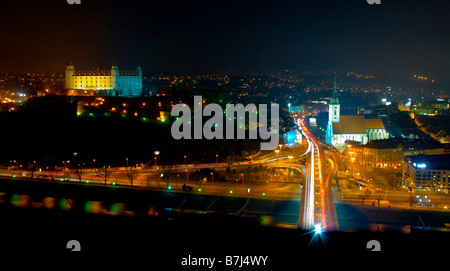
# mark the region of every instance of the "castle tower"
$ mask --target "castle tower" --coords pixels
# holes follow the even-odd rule
[[[142,94],[143,87],[142,84],[143,80],[142,82],[143,75],[142,74],[142,69],[140,65],[138,64],[136,71],[137,71],[138,76],[136,80],[136,85],[135,89],[136,93],[136,96],[141,96]]]
[[[73,76],[75,72],[74,66],[71,60],[69,60],[66,66],[65,73],[65,82],[66,80],[65,86],[67,90],[71,89],[74,87],[73,82]]]
[[[111,87],[114,95],[115,93],[116,97],[119,93],[118,92],[118,86],[119,72],[118,67],[116,63],[117,62],[113,62],[111,69]]]
[[[139,76],[142,77],[142,69],[140,65],[138,63],[136,70]]]
[[[334,79],[334,84],[333,88],[332,97],[330,100],[329,109],[329,113],[328,124],[326,134],[326,144],[332,145],[333,131],[333,123],[338,123],[340,118],[340,104],[337,95],[336,76]]]

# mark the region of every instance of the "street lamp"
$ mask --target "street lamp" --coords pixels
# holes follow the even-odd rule
[[[66,179],[66,174],[67,166],[66,161],[62,161],[62,162],[64,166],[63,171],[63,176],[65,182]]]
[[[290,160],[290,164],[289,169],[291,177],[293,175],[292,164],[292,160],[293,156],[288,156],[288,157]]]
[[[12,161],[16,164],[16,167],[17,175],[19,175],[19,166],[17,160]]]
[[[157,150],[153,152],[155,155],[155,167],[157,164],[157,157],[160,153],[161,152]]]
[[[72,153],[73,157],[74,162],[73,160],[74,166],[76,166],[77,162],[81,161],[79,160],[81,159],[77,159],[78,152],[77,154],[77,152],[74,152]]]
[[[278,156],[278,154],[280,150],[276,149],[275,151],[277,156],[276,162],[276,166],[277,166]]]
[[[187,158],[185,154],[184,156],[184,163],[186,166],[186,158]]]
[[[218,154],[216,154],[216,164],[218,164]]]

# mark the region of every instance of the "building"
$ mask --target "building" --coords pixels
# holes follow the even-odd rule
[[[381,140],[369,141],[363,148],[363,153],[361,163],[373,167],[400,167],[404,157],[403,152],[403,146],[388,139],[386,140]]]
[[[403,149],[401,144],[397,144],[390,142],[378,142],[383,140],[377,140],[375,141],[370,141],[365,145],[360,144],[360,142],[352,141],[346,141],[347,146],[345,150],[344,155],[349,162],[358,164],[365,165],[370,168],[374,168],[375,167],[379,168],[390,167],[394,168],[401,167],[401,164],[404,157],[403,154]]]
[[[95,70],[76,70],[73,64],[70,60],[66,66],[65,73],[67,95],[78,96],[82,95],[87,96],[95,96],[93,95],[108,96],[135,97],[142,95],[142,70],[140,66],[137,66],[136,70],[128,71],[119,70],[118,66],[114,62],[110,70],[102,70],[100,66]]]
[[[405,160],[403,171],[403,180],[410,186],[418,190],[440,192],[448,193],[450,186],[449,179],[450,181],[450,154],[439,154],[435,155],[420,155],[408,157]]]
[[[364,145],[360,144],[360,142],[346,141],[345,155],[349,161],[371,167],[377,167],[381,168],[386,167],[390,167],[395,168],[400,167],[405,157],[409,156],[442,154],[444,153],[444,147],[437,141],[412,140],[401,138],[388,138],[390,139],[378,140],[373,140]]]
[[[300,144],[302,141],[302,135],[299,130],[294,128],[294,129],[291,130],[283,134],[283,140],[285,145],[291,147],[295,146],[295,144]]]
[[[444,152],[444,146],[440,143],[438,141],[432,140],[411,140],[403,139],[401,140],[399,139],[403,147],[403,152],[404,156],[411,156],[422,155],[422,154],[426,155],[443,154]]]
[[[389,138],[389,134],[386,131],[382,121],[378,119],[365,119],[363,115],[340,115],[340,105],[337,97],[336,78],[334,81],[333,94],[330,100],[329,109],[328,122],[326,134],[326,144],[332,145],[338,149],[343,149],[347,140],[360,142],[364,144],[371,140],[385,139]]]

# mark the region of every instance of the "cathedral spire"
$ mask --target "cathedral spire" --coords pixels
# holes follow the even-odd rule
[[[334,145],[335,140],[334,133],[335,133],[334,129],[334,125],[339,125],[340,119],[340,106],[339,101],[337,95],[337,87],[336,76],[335,74],[333,89],[328,110],[329,115],[328,119],[328,123],[325,140],[326,140],[326,144],[330,145]]]
[[[337,90],[336,75],[334,78],[334,84],[333,88],[332,97],[330,101],[330,104],[339,104],[339,101],[337,95]]]

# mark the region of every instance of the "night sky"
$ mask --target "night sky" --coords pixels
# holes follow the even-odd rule
[[[370,5],[364,0],[223,1],[192,1],[82,0],[82,5],[68,5],[65,0],[1,0],[0,5],[0,72],[33,72],[62,71],[68,59],[72,59],[77,69],[95,68],[100,64],[106,69],[115,60],[121,69],[132,69],[139,63],[145,72],[158,71],[177,73],[203,74],[212,73],[271,72],[285,69],[300,70],[329,70],[366,72],[380,74],[408,75],[414,73],[427,75],[441,81],[449,81],[450,59],[450,0],[382,0],[382,5]]]

